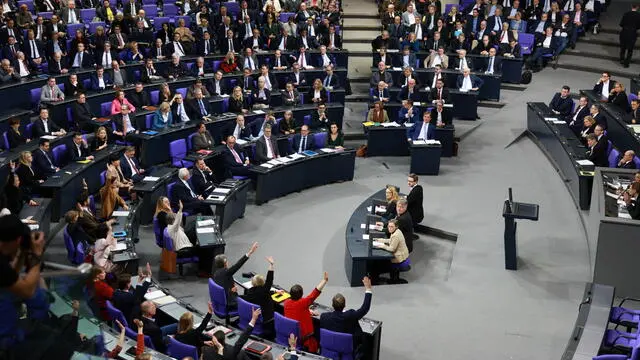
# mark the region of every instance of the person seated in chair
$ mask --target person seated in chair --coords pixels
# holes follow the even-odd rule
[[[33,152],[33,171],[37,179],[42,180],[46,180],[50,176],[61,170],[53,164],[53,157],[49,151],[50,147],[50,141],[42,137],[39,141],[39,148]]]
[[[414,238],[413,229],[414,228],[413,221],[409,212],[408,211],[408,200],[401,198],[396,203],[396,208],[397,216],[394,218],[398,221],[397,226],[402,233],[406,243],[408,251],[411,253],[413,249],[413,242]],[[380,221],[376,222],[377,230],[385,230],[387,236],[390,236],[390,232],[388,228],[384,229],[385,223],[383,222]]]
[[[120,161],[122,171],[125,178],[126,179],[136,183],[142,180],[145,176],[145,169],[141,168],[138,161],[135,156],[135,151],[136,151],[134,146],[127,146]]]
[[[212,279],[215,283],[223,288],[227,297],[227,309],[237,309],[237,290],[234,279],[234,275],[248,260],[258,247],[258,243],[254,241],[247,253],[242,256],[236,263],[230,266],[226,255],[222,254],[218,255],[214,258],[214,262],[215,270]]]
[[[634,161],[633,160],[635,156],[635,152],[632,150],[628,150],[624,152],[617,164],[616,168],[632,169],[636,169],[636,165]]]
[[[114,306],[121,311],[128,323],[132,323],[133,319],[140,316],[140,305],[144,300],[144,296],[151,284],[151,277],[152,275],[149,263],[147,263],[145,272],[140,272],[138,276],[137,284],[136,288],[132,288],[131,279],[131,275],[126,273],[120,274],[117,279],[118,283],[118,289],[115,290],[113,294],[112,301]]]
[[[226,333],[222,330],[216,331],[213,335],[212,346],[206,346],[202,348],[202,360],[226,359],[230,359],[234,360],[240,358],[244,359],[248,357],[243,349],[250,336],[257,321],[261,314],[261,309],[253,309],[251,319],[247,327],[238,338],[233,346],[226,344]],[[271,354],[268,351],[267,354]],[[291,359],[296,359],[292,357]]]
[[[470,68],[463,68],[463,74],[458,76],[457,83],[457,87],[462,91],[478,91],[482,86],[484,82],[482,79],[475,75],[470,74]]]
[[[293,143],[292,145],[293,151],[297,153],[301,153],[308,150],[314,150],[316,146],[315,145],[315,139],[310,133],[308,125],[303,125],[300,130],[300,134],[296,134],[293,139]]]
[[[195,162],[194,166],[192,170],[191,184],[193,185],[193,189],[196,194],[205,198],[207,197],[215,185],[215,180],[214,175],[212,171],[206,164],[203,158],[198,157]]]
[[[271,160],[279,157],[279,152],[278,148],[277,141],[272,135],[272,125],[266,124],[263,130],[263,135],[259,137],[256,143],[255,155],[255,159],[257,164],[261,164],[267,162]]]
[[[349,334],[353,335],[353,347],[355,355],[355,359],[365,359],[365,350],[361,345],[364,340],[364,334],[359,322],[368,312],[371,306],[372,294],[372,287],[371,280],[367,277],[363,277],[362,282],[365,288],[365,294],[363,302],[360,308],[356,310],[354,309],[345,310],[346,302],[344,295],[338,293],[333,297],[332,302],[333,312],[325,312],[320,315],[320,328],[335,332]]]
[[[376,243],[372,246],[391,252],[393,256],[389,263],[381,263],[376,269],[376,275],[379,274],[389,272],[391,275],[390,284],[400,283],[399,270],[393,269],[392,264],[400,264],[409,258],[409,251],[406,244],[406,241],[402,232],[399,228],[399,220],[393,219],[388,222],[387,227],[390,237],[388,238],[375,238]]]
[[[68,154],[67,159],[74,162],[78,161],[93,160],[94,156],[90,154],[90,149],[88,145],[80,133],[77,132],[73,134],[71,144],[68,145],[67,150]]]
[[[427,140],[434,139],[435,135],[435,126],[431,122],[431,112],[425,111],[422,115],[423,121],[416,123],[411,127],[407,129],[407,141],[422,140]]]
[[[564,85],[561,90],[561,92],[555,94],[553,98],[549,104],[549,107],[554,114],[558,115],[563,118],[568,117],[571,113],[573,105],[573,101],[570,97],[570,86]]]
[[[166,353],[166,345],[164,341],[164,337],[171,334],[175,334],[177,330],[177,323],[172,324],[161,327],[157,325],[155,320],[156,310],[156,305],[151,301],[144,301],[141,305],[141,309],[143,328],[143,334],[150,337],[156,350],[162,353]]]
[[[250,169],[251,164],[249,158],[245,157],[244,153],[240,149],[236,149],[236,137],[233,135],[228,135],[225,141],[226,146],[223,152],[223,161],[226,169],[230,172],[232,176],[254,176]]]
[[[590,134],[586,136],[587,141],[587,145],[589,149],[587,152],[588,159],[597,167],[608,167],[607,148],[607,143],[605,142],[598,141],[595,134]]]
[[[636,182],[632,183],[628,190],[624,192],[623,197],[623,201],[625,202],[627,210],[629,214],[633,220],[640,220],[640,199],[637,197],[640,193],[640,183]]]
[[[188,182],[191,176],[188,169],[182,167],[178,172],[178,178],[172,190],[172,207],[178,208],[179,202],[183,204],[185,211],[191,214],[212,215],[212,211],[210,206],[204,202],[204,198],[196,193]]]
[[[262,311],[262,314],[264,337],[270,338],[274,331],[274,312],[275,302],[271,299],[274,276],[274,258],[269,256],[265,258],[269,264],[269,268],[266,277],[266,281],[264,276],[256,274],[251,279],[251,288],[245,290],[244,295],[241,297],[246,301],[258,305]]]

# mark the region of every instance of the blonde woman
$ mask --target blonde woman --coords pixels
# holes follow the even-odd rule
[[[101,126],[95,131],[95,135],[91,143],[91,148],[93,152],[101,150],[107,147],[108,145],[108,134],[105,127]]]
[[[388,185],[385,190],[385,200],[387,201],[386,210],[381,216],[386,219],[394,219],[397,215],[396,208],[396,204],[399,199],[399,195],[395,186]]]
[[[244,114],[248,113],[248,105],[242,91],[242,87],[236,86],[233,90],[232,95],[229,99],[228,111],[238,114]]]
[[[208,301],[208,312],[198,327],[194,329],[193,326],[193,314],[189,312],[184,313],[179,319],[177,331],[174,338],[184,344],[194,346],[198,349],[201,349],[206,342],[202,340],[202,333],[208,325],[213,313],[212,303]]]
[[[170,110],[170,106],[168,102],[162,102],[159,107],[154,114],[153,125],[153,130],[161,130],[174,123],[173,122],[172,114]]]

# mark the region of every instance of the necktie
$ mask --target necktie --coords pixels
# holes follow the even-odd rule
[[[248,83],[249,85],[248,80],[250,78],[246,77],[245,77],[245,90],[249,88]]]
[[[32,57],[35,58],[39,58],[39,55],[36,44],[35,45],[35,40],[31,40],[30,43],[31,43]]]
[[[201,99],[197,100],[199,101],[200,109],[202,115],[205,116],[207,115],[207,112],[204,105],[203,101]]]
[[[250,24],[247,23],[246,25],[245,38],[245,39],[251,36],[252,32],[251,29]]]
[[[81,150],[80,145],[77,145],[77,150],[79,158],[80,157],[82,157],[82,153]]]
[[[124,44],[124,42],[121,34],[120,33],[118,34],[117,35],[119,46],[120,47],[122,47]]]
[[[133,162],[132,158],[127,158],[130,164],[131,169],[132,169],[135,174],[139,174],[139,171],[135,165],[134,160]]]
[[[196,195],[190,187],[188,183],[186,181],[182,181],[189,190],[192,197],[194,198],[198,197]]]
[[[48,125],[48,121],[44,121],[43,119],[43,126],[46,134],[50,133],[49,132]]]
[[[306,150],[306,136],[303,136],[300,144],[299,152],[301,152],[305,150]]]
[[[59,61],[55,62],[57,63],[58,72],[62,71],[61,70],[61,65]]]
[[[47,153],[43,149],[42,151],[49,164],[52,169],[55,168],[55,167],[52,162],[50,158]]]
[[[329,86],[330,82],[330,77],[329,75],[326,79],[325,77],[325,81],[324,86],[327,87]]]
[[[252,70],[256,70],[254,68],[253,62],[250,56],[248,59],[249,64],[249,68]]]
[[[271,145],[271,143],[270,138],[265,138],[265,140],[267,147],[267,155],[271,154],[271,158],[275,157],[272,150]]]
[[[135,7],[135,3],[131,3],[131,15],[132,15],[136,14]]]
[[[235,52],[233,47],[233,43],[232,39],[228,39],[228,44],[229,42],[228,48],[229,46],[229,51],[234,52]]]
[[[441,100],[442,98],[442,89],[439,89],[438,92],[438,99]]]
[[[280,59],[279,56],[276,60],[276,66],[278,67],[282,66],[280,64]]]
[[[242,164],[242,161],[238,154],[235,150],[234,148],[230,148],[231,151],[234,158],[237,163]]]
[[[489,60],[488,72],[492,73],[493,71],[493,59],[494,61],[493,57],[490,57]]]
[[[10,45],[11,51],[14,56],[16,55],[16,53],[14,45]]]
[[[54,88],[55,87],[51,86],[51,98],[54,99],[55,99],[55,93]],[[46,121],[45,123],[45,130],[46,128]]]
[[[290,94],[290,98],[293,102],[294,97],[293,96],[293,92],[292,91],[288,94]]]
[[[181,53],[181,56],[184,56],[185,54],[185,53],[182,46],[180,42],[176,42],[176,44],[179,49]]]
[[[205,41],[205,55],[208,55],[209,51],[209,43],[206,39]]]

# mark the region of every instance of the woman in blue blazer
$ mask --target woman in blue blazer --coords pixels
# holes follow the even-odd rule
[[[170,105],[166,102],[162,102],[159,107],[154,114],[153,125],[153,130],[160,130],[165,128],[173,123],[172,114],[170,110]]]

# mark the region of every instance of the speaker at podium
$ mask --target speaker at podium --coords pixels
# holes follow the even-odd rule
[[[508,188],[508,199],[504,201],[503,212],[503,217],[505,222],[504,239],[505,263],[505,269],[510,270],[517,270],[517,243],[516,241],[517,225],[516,219],[520,219],[538,221],[539,215],[539,205],[537,204],[514,202],[512,188]]]

